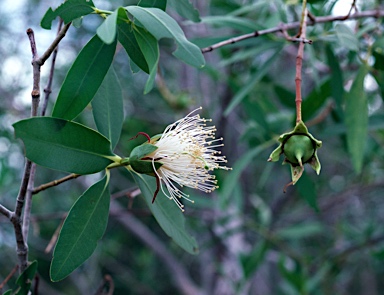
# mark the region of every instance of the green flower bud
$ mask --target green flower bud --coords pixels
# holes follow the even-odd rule
[[[153,168],[159,169],[162,165],[161,163],[152,161],[152,159],[149,159],[145,157],[150,154],[156,150],[158,148],[154,145],[149,143],[145,143],[143,144],[138,146],[133,149],[130,155],[129,160],[131,166],[133,170],[139,173],[151,175],[153,176],[155,172]]]
[[[283,164],[289,163],[291,167],[292,182],[285,186],[294,185],[299,180],[304,170],[304,164],[308,163],[319,175],[321,167],[317,154],[317,149],[322,146],[322,142],[316,139],[309,133],[307,128],[301,120],[296,125],[293,131],[281,135],[279,138],[280,145],[272,152],[268,160],[273,162],[278,161],[281,154],[286,155]]]
[[[286,157],[286,161],[294,165],[307,163],[312,157],[315,154],[316,146],[312,140],[306,135],[298,134],[294,134],[287,139],[283,144],[282,148],[284,153]]]

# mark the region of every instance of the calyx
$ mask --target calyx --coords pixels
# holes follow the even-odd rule
[[[284,191],[288,186],[296,184],[302,175],[304,170],[304,164],[308,164],[319,174],[321,169],[321,165],[317,155],[317,149],[322,146],[322,142],[316,139],[309,133],[307,128],[303,122],[299,121],[291,132],[281,134],[278,140],[280,144],[271,154],[268,160],[274,162],[278,161],[281,154],[285,154],[285,158],[282,164],[290,164],[291,168],[292,181],[285,186]]]

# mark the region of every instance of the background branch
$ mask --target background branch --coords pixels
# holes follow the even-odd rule
[[[185,267],[176,259],[174,257],[157,237],[138,219],[128,212],[125,215],[117,214],[114,218],[130,231],[157,255],[162,259],[169,270],[171,275],[179,289],[183,294],[190,295],[198,295],[203,293],[190,278],[187,273]],[[117,211],[121,212],[122,208],[117,201],[111,201],[111,213]]]
[[[19,267],[17,264],[11,271],[0,285],[0,292],[2,295],[2,291],[5,286],[8,282],[13,276],[17,271]]]
[[[210,52],[221,47],[239,42],[248,39],[257,37],[268,34],[280,32],[284,33],[284,31],[292,29],[296,29],[300,27],[301,23],[299,22],[293,22],[286,24],[282,24],[276,27],[263,30],[255,31],[254,32],[242,35],[219,42],[207,47],[201,49],[202,53]],[[313,17],[305,22],[307,26],[313,26],[317,24],[338,21],[344,21],[348,20],[365,18],[370,17],[378,18],[384,16],[384,10],[368,10],[370,11],[357,12],[353,14],[344,15],[340,16],[333,16],[331,15],[319,17]]]

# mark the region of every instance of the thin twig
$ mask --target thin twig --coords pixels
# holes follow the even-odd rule
[[[0,285],[0,292],[2,295],[2,290],[5,286],[7,283],[13,276],[17,271],[19,267],[17,264],[11,271]]]
[[[32,98],[31,116],[33,117],[37,115],[38,106],[40,98],[40,67],[37,62],[38,58],[38,56],[36,44],[34,34],[34,32],[30,27],[26,32],[30,41],[31,50],[32,54],[33,76],[33,85],[31,94]]]
[[[102,294],[108,295],[112,295],[114,292],[115,286],[114,288],[114,283],[113,279],[109,274],[105,275],[102,283],[96,292],[95,295],[104,295]],[[106,289],[108,290],[106,294],[104,291]]]
[[[39,287],[40,278],[39,275],[35,275],[35,276],[34,280],[35,278],[34,293],[32,294],[36,295],[40,294],[38,293]]]
[[[351,13],[354,8],[356,9],[356,11],[357,13],[356,0],[353,0],[353,2],[350,9],[348,13],[344,18],[344,20],[346,20],[350,17]]]
[[[52,43],[44,53],[39,59],[39,65],[42,66],[45,62],[48,59],[55,49],[60,42],[65,36],[71,24],[72,23],[68,23],[61,29]]]
[[[244,40],[261,36],[273,33],[282,32],[286,30],[296,29],[300,27],[300,22],[293,22],[286,24],[282,24],[276,27],[271,28],[263,30],[256,31],[225,40],[212,45],[201,49],[202,53],[207,53],[224,46],[236,43]],[[366,18],[370,17],[379,18],[384,16],[384,10],[370,10],[368,11],[357,12],[346,17],[345,15],[339,16],[333,16],[331,15],[319,17],[313,17],[306,22],[306,26],[313,26],[317,24],[338,21],[342,21],[355,19]]]
[[[22,272],[25,270],[28,264],[28,248],[27,244],[23,235],[22,222],[21,216],[26,196],[28,184],[30,180],[31,172],[34,174],[32,167],[33,166],[31,161],[27,160],[25,165],[24,172],[20,189],[17,198],[14,212],[11,216],[10,219],[14,227],[17,247],[17,253],[19,261],[20,267],[19,271]],[[30,43],[32,55],[33,75],[33,85],[31,94],[32,98],[31,117],[36,116],[40,97],[40,67],[36,65],[36,61],[38,57],[37,49],[33,30],[29,28],[26,32],[28,36]]]
[[[332,102],[331,102],[327,104],[327,105],[317,116],[309,121],[306,122],[306,126],[308,127],[313,126],[320,123],[325,120],[332,111],[334,107],[334,103]]]
[[[11,218],[12,212],[13,211],[11,211],[2,205],[0,203],[0,213],[7,217],[9,219]]]
[[[62,220],[59,225],[56,229],[49,242],[44,251],[46,253],[50,253],[56,243],[57,240],[61,229],[63,225],[64,221],[68,214],[64,214],[66,215],[62,217]]]
[[[132,199],[141,194],[141,192],[139,188],[138,187],[134,187],[132,188],[120,191],[111,195],[111,199],[116,199],[121,197],[125,197],[125,196],[131,199]]]
[[[17,197],[14,213],[9,217],[14,227],[17,247],[17,253],[20,264],[19,272],[23,272],[26,268],[28,264],[28,246],[25,237],[23,236],[22,221],[21,215],[25,200],[29,182],[33,183],[33,179],[31,179],[31,174],[34,175],[34,166],[30,160],[27,160],[25,165],[23,177],[19,193]],[[31,94],[32,98],[31,116],[33,117],[37,115],[38,108],[40,97],[40,68],[53,52],[61,40],[65,35],[70,25],[68,24],[62,28],[56,38],[41,57],[38,56],[36,43],[33,30],[30,28],[26,30],[30,43],[32,55],[33,75],[33,85]]]
[[[52,91],[52,85],[54,73],[55,64],[58,51],[58,45],[57,45],[54,50],[52,56],[50,71],[50,72],[47,84],[44,90],[45,97],[44,98],[43,104],[41,110],[41,116],[45,116],[46,110],[48,105],[49,97]],[[63,22],[61,18],[58,25],[57,34],[58,35],[59,35],[62,28]]]
[[[21,215],[24,204],[27,189],[31,170],[32,162],[27,160],[25,165],[23,178],[22,181],[18,196],[16,201],[15,210],[11,215],[10,220],[14,226],[15,236],[16,240],[17,254],[19,261],[20,268],[19,269],[20,273],[24,271],[28,265],[27,260],[28,262],[28,247],[24,239],[22,229],[22,222]]]
[[[60,184],[69,180],[74,179],[80,176],[82,176],[78,174],[73,174],[75,173],[68,175],[60,179],[54,180],[50,182],[43,184],[37,187],[32,190],[32,194],[36,194],[51,187],[56,186]]]
[[[333,256],[334,261],[335,260],[344,260],[350,255],[365,248],[374,246],[384,241],[384,235],[382,235],[377,237],[368,239],[365,241],[359,244],[353,245],[341,251]]]
[[[24,211],[23,219],[23,223],[22,227],[23,235],[25,241],[27,244],[29,231],[30,222],[30,218],[32,206],[32,191],[34,186],[34,182],[36,169],[36,164],[32,163],[30,176],[27,188]]]

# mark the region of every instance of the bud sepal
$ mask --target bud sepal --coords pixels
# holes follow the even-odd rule
[[[284,154],[285,158],[282,164],[290,164],[292,180],[285,188],[288,186],[293,185],[299,180],[304,170],[304,164],[308,164],[319,174],[321,169],[321,165],[317,155],[317,149],[322,146],[322,141],[315,139],[309,132],[303,121],[299,121],[291,132],[281,134],[278,140],[280,144],[270,155],[268,161],[277,162],[281,154]]]
[[[157,150],[158,147],[150,143],[143,143],[133,149],[130,155],[129,160],[130,165],[133,170],[138,173],[154,176],[155,173],[154,168],[157,170],[163,165],[161,162],[156,162],[152,161],[152,158],[145,158],[150,154]]]

